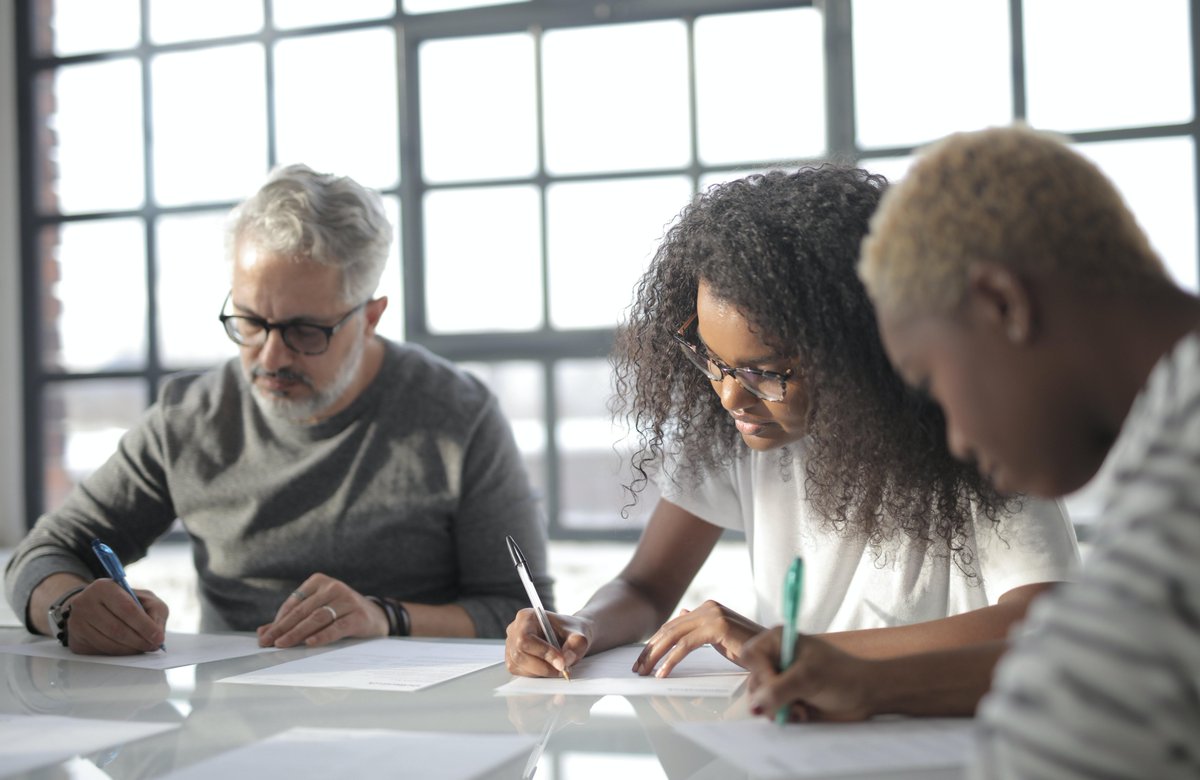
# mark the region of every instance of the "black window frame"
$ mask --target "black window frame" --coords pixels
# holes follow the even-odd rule
[[[232,201],[163,207],[154,204],[153,158],[149,143],[144,148],[145,205],[137,209],[65,215],[40,215],[35,207],[45,164],[38,157],[34,83],[38,74],[60,66],[136,56],[142,69],[143,132],[149,137],[152,120],[149,63],[152,54],[250,42],[265,45],[268,164],[276,165],[273,46],[280,40],[391,25],[397,35],[399,186],[380,192],[398,197],[401,204],[400,244],[406,338],[456,362],[532,361],[541,365],[546,392],[543,420],[546,432],[546,508],[552,539],[630,540],[639,536],[639,529],[593,530],[565,527],[560,520],[555,364],[562,359],[605,359],[612,344],[613,329],[555,330],[549,326],[548,285],[543,285],[544,326],[535,331],[455,334],[430,333],[426,325],[423,218],[423,195],[436,189],[533,184],[543,193],[550,184],[681,173],[689,177],[695,190],[704,175],[756,167],[753,160],[731,165],[702,165],[697,156],[694,57],[689,57],[691,162],[683,168],[577,175],[549,175],[543,163],[544,144],[539,140],[539,173],[529,178],[429,184],[422,179],[418,45],[425,40],[532,31],[540,57],[540,34],[546,30],[680,18],[687,23],[690,44],[697,16],[816,6],[823,14],[824,36],[827,150],[820,159],[854,160],[868,167],[872,159],[911,155],[917,146],[861,149],[856,142],[851,1],[786,2],[782,0],[626,0],[622,2],[579,3],[574,0],[546,0],[420,15],[404,13],[398,0],[392,17],[287,30],[273,30],[270,0],[263,0],[265,28],[259,33],[160,45],[148,43],[149,0],[141,0],[141,43],[132,49],[64,57],[38,55],[33,48],[38,0],[17,0],[16,15],[19,189],[22,195],[20,213],[21,305],[26,525],[31,526],[44,509],[43,393],[52,384],[108,379],[142,379],[151,402],[167,370],[162,363],[158,341],[155,229],[159,216],[232,208]],[[39,234],[48,225],[117,217],[138,217],[145,226],[147,310],[145,367],[138,370],[81,372],[47,371],[42,364]],[[1076,143],[1188,136],[1197,150],[1193,182],[1200,193],[1200,78],[1194,78],[1192,122],[1069,134]],[[1014,120],[1026,118],[1026,97],[1022,0],[1009,0]],[[1190,25],[1194,74],[1200,47],[1200,16],[1193,2]],[[768,161],[759,166],[800,164],[811,160]],[[542,243],[542,278],[547,277],[546,241]],[[541,122],[541,88],[537,94]]]

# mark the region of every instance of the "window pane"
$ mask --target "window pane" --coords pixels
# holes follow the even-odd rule
[[[391,29],[375,29],[279,41],[275,55],[278,159],[283,163],[303,162],[316,169],[350,176],[367,187],[390,188],[399,182],[395,32]]]
[[[691,186],[685,177],[662,177],[658,178],[562,184],[549,186],[547,196],[550,301],[551,321],[558,328],[612,327],[618,322],[632,299],[633,288],[664,235],[667,226],[687,203],[691,195]]]
[[[464,362],[460,366],[478,377],[497,395],[501,409],[511,424],[514,436],[534,489],[542,499],[544,512],[547,481],[546,476],[546,456],[547,438],[544,418],[545,398],[544,375],[540,364],[527,361],[506,361],[490,363]]]
[[[57,509],[74,486],[106,461],[116,451],[119,438],[139,419],[147,405],[146,385],[142,380],[91,380],[47,385],[43,392],[43,416],[42,425],[44,464],[43,474],[44,510]]]
[[[263,25],[262,3],[243,0],[205,0],[201,2],[181,2],[177,0],[150,0],[148,15],[151,39],[156,43],[167,43],[255,33],[261,30]]]
[[[1162,0],[1146,4],[1131,4],[1114,0],[1041,0],[1024,4],[1024,24],[1027,63],[1028,119],[1034,125],[1066,131],[1189,122],[1194,116],[1192,93],[1193,64],[1189,38],[1188,0]]]
[[[858,141],[867,148],[910,145],[933,140],[951,132],[1009,123],[1012,117],[1011,52],[1008,0],[907,0],[855,0],[853,40]]]
[[[231,286],[231,267],[225,257],[224,230],[226,213],[222,211],[197,214],[161,217],[157,222],[158,324],[162,362],[170,368],[198,368],[210,366],[236,355],[238,349],[226,336],[217,318],[223,301]]]
[[[555,433],[560,456],[560,520],[564,527],[576,529],[638,528],[644,524],[658,496],[656,488],[650,484],[640,493],[637,505],[628,509],[628,517],[622,517],[623,510],[630,502],[630,494],[622,486],[630,482],[629,462],[632,451],[632,440],[620,426],[614,424],[607,405],[612,392],[611,368],[606,360],[564,360],[555,365],[558,425]]]
[[[823,41],[823,28],[820,13],[812,9],[701,17],[695,24],[699,155],[705,163],[724,163],[745,160],[775,160],[817,156],[826,149]],[[786,96],[780,93],[780,80],[787,81]]]
[[[562,173],[683,166],[690,158],[686,27],[679,21],[649,23],[550,31],[544,35],[542,75],[544,84],[546,165],[551,171]]]
[[[1195,171],[1195,148],[1189,138],[1171,138],[1079,144],[1074,148],[1094,161],[1118,187],[1154,247],[1177,282],[1193,292],[1198,291],[1197,244],[1197,203],[1193,177],[1179,173]]]
[[[256,43],[160,55],[152,60],[155,194],[160,204],[176,204],[240,199],[257,188],[267,167],[264,59],[262,47]]]
[[[144,186],[141,79],[138,63],[130,58],[107,62],[61,67],[39,78],[39,108],[51,109],[39,125],[38,142],[45,159],[55,161],[41,169],[52,171],[55,179],[47,182],[39,201],[42,210],[72,213],[141,207],[144,199]]]
[[[326,0],[272,0],[273,21],[276,27],[283,29],[369,19],[375,19],[390,16],[395,12],[395,0],[340,0],[333,2]]]
[[[403,275],[400,256],[401,250],[401,220],[400,213],[401,205],[399,199],[393,196],[383,196],[385,210],[394,230],[394,236],[386,266],[375,294],[376,297],[387,296],[388,305],[377,326],[377,334],[398,342],[404,341],[406,336]]]
[[[142,368],[145,360],[146,309],[145,282],[145,235],[141,220],[122,219],[71,223],[45,229],[42,234],[43,251],[50,255],[42,261],[57,267],[43,271],[43,278],[57,281],[49,289],[44,309],[43,364],[48,370],[88,371]]]
[[[537,171],[537,137],[533,40],[528,34],[442,40],[425,43],[419,48],[423,174],[428,181],[440,181],[530,176]],[[468,63],[486,63],[486,67],[464,67]]]
[[[35,36],[37,53],[43,55],[69,56],[89,52],[132,48],[138,44],[140,35],[140,0],[108,0],[102,3],[95,0],[53,0],[53,2],[38,2],[29,4],[38,15]]]
[[[512,4],[522,2],[528,2],[528,0],[403,0],[402,5],[406,13],[419,14],[506,4]]]
[[[428,323],[431,331],[439,332],[531,330],[542,325],[541,243],[538,193],[534,187],[519,187],[432,191],[425,198],[425,232]]]

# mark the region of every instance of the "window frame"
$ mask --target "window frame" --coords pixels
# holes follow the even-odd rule
[[[614,329],[556,330],[550,327],[544,192],[551,184],[675,174],[687,175],[695,192],[703,175],[753,168],[754,160],[727,165],[702,165],[697,154],[694,27],[695,18],[712,14],[816,7],[823,12],[827,150],[822,159],[854,160],[868,167],[872,159],[911,155],[917,147],[859,148],[856,139],[851,0],[800,2],[781,0],[630,0],[597,4],[546,0],[420,15],[404,13],[398,0],[390,17],[285,30],[274,30],[270,0],[263,0],[264,26],[260,33],[158,45],[149,43],[148,0],[141,0],[141,44],[131,49],[61,57],[37,55],[33,48],[38,0],[18,0],[16,5],[17,103],[20,210],[20,252],[25,523],[30,527],[44,508],[44,392],[52,384],[118,379],[142,380],[152,402],[160,383],[172,370],[163,365],[158,337],[156,230],[159,217],[233,208],[234,202],[210,202],[180,206],[157,206],[154,201],[152,145],[143,148],[145,202],[142,208],[66,215],[37,213],[36,202],[48,161],[39,160],[35,79],[59,66],[135,57],[142,71],[143,136],[151,134],[150,59],[156,54],[240,43],[263,44],[266,54],[266,124],[268,165],[278,164],[275,145],[274,46],[281,40],[388,26],[397,34],[399,186],[379,191],[397,197],[402,207],[399,229],[405,338],[455,362],[531,361],[541,366],[544,388],[546,511],[552,538],[623,540],[637,539],[640,529],[578,529],[562,525],[559,456],[555,433],[558,420],[555,364],[562,359],[606,359],[612,345]],[[684,19],[689,43],[690,163],[682,168],[552,176],[545,171],[543,138],[538,140],[538,172],[529,178],[426,184],[421,175],[419,44],[426,40],[531,31],[535,39],[535,71],[540,70],[541,34],[548,30],[665,19]],[[424,193],[440,189],[502,186],[531,183],[542,193],[542,232],[543,326],[535,331],[447,334],[430,333],[426,325],[423,214]],[[140,369],[82,372],[45,370],[42,360],[42,285],[38,234],[48,226],[116,217],[136,217],[145,228],[147,309],[145,365]],[[1200,79],[1193,79],[1193,121],[1183,124],[1071,133],[1069,137],[1079,143],[1187,136],[1197,150],[1193,183],[1200,192]],[[1024,119],[1026,112],[1023,0],[1009,0],[1013,118]],[[1200,19],[1193,9],[1190,27],[1194,73],[1200,47]],[[541,74],[536,89],[539,136],[543,117]],[[815,160],[769,161],[760,165],[796,165]]]

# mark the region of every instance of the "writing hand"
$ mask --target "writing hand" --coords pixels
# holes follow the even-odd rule
[[[634,665],[633,671],[644,676],[653,673],[660,677],[665,677],[692,651],[706,644],[710,644],[729,660],[744,666],[740,660],[744,644],[765,629],[753,621],[710,599],[694,610],[682,610],[678,616],[664,624],[650,637]]]
[[[551,646],[545,639],[535,613],[531,608],[520,609],[506,630],[505,660],[508,671],[513,674],[530,677],[558,677],[565,670],[569,671],[576,662],[585,655],[591,643],[591,623],[583,619],[573,616],[547,612],[547,616],[562,647],[561,653]]]
[[[873,680],[879,662],[851,655],[816,637],[800,636],[797,640],[794,663],[780,673],[781,628],[777,627],[761,633],[745,645],[742,664],[750,671],[749,683],[751,713],[773,719],[780,706],[789,706],[792,720],[821,720],[852,721],[863,720],[873,715],[872,693],[877,687]]]
[[[379,637],[388,635],[387,618],[381,608],[345,583],[322,573],[316,573],[304,581],[279,607],[273,621],[257,628],[259,646],[292,647],[302,643],[308,646],[320,646],[348,637]]]
[[[103,578],[94,581],[68,602],[71,611],[68,621],[68,644],[72,652],[90,655],[133,655],[158,650],[165,640],[165,627],[169,613],[168,606],[149,590],[134,589],[141,606],[131,598],[127,592],[111,579]]]

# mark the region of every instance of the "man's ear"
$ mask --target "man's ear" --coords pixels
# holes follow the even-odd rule
[[[1024,345],[1035,335],[1036,321],[1035,306],[1030,287],[1025,280],[1010,267],[988,262],[980,262],[972,265],[968,271],[967,301],[972,317],[985,326],[996,328],[1005,340],[1015,345]]]
[[[388,299],[385,295],[380,297],[373,299],[366,304],[364,313],[367,327],[366,332],[366,336],[373,336],[379,321],[388,304]]]

